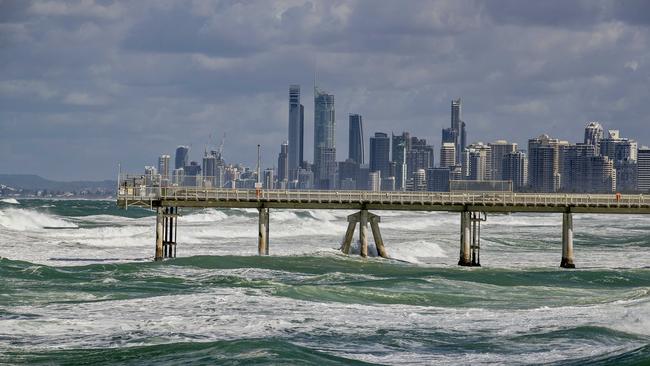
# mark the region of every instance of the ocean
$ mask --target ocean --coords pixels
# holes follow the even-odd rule
[[[561,214],[490,215],[482,227],[481,268],[458,268],[460,215],[440,212],[380,212],[382,234],[390,259],[344,256],[338,249],[346,229],[346,216],[353,211],[319,210],[270,210],[270,257],[257,257],[257,211],[245,209],[181,211],[178,227],[178,258],[153,263],[155,219],[151,211],[137,208],[119,210],[113,201],[0,199],[0,364],[90,364],[94,365],[259,364],[341,365],[346,364],[508,364],[574,364],[631,365],[650,364],[650,216],[574,214],[575,270],[561,269]]]

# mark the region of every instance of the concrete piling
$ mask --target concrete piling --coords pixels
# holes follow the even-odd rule
[[[470,218],[471,213],[467,211],[461,211],[460,240],[460,256],[459,260],[458,265],[463,266],[471,266],[471,216]]]
[[[361,247],[360,250],[360,254],[363,258],[368,256],[368,240],[367,236],[368,216],[368,210],[361,210],[360,215],[360,228],[359,232],[360,242]]]
[[[362,210],[347,217],[348,225],[341,247],[342,252],[346,254],[350,253],[353,238],[357,223],[359,224],[360,252],[361,257],[368,257],[368,223],[370,225],[379,257],[389,258],[388,257],[379,228],[380,217],[365,210]]]
[[[384,258],[388,258],[387,252],[386,252],[379,228],[380,217],[373,214],[370,218],[370,223],[372,232],[378,254],[380,256]]]
[[[342,247],[342,251],[345,255],[350,253],[353,237],[357,222],[356,218],[352,217],[354,215],[350,215],[349,217],[348,215],[348,226],[343,242]]]
[[[562,257],[560,267],[565,268],[575,268],[573,250],[573,229],[572,212],[564,212],[563,215],[562,238]]]
[[[269,219],[268,210],[269,209],[261,207],[262,208],[258,208],[259,214],[259,225],[258,248],[258,253],[260,256],[269,254],[268,247],[268,223]]]
[[[163,228],[163,221],[164,219],[163,214],[163,210],[160,206],[156,210],[156,238],[155,257],[155,261],[161,261],[164,255],[163,250],[163,237],[164,233]]]

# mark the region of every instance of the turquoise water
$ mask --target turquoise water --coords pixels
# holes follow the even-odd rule
[[[650,363],[650,217],[575,215],[576,270],[559,269],[559,218],[554,215],[523,215],[491,216],[483,229],[482,268],[457,268],[458,216],[444,213],[382,213],[381,228],[391,259],[348,257],[337,252],[349,212],[325,211],[271,211],[271,253],[269,257],[256,257],[256,212],[251,210],[208,210],[183,212],[179,225],[178,259],[153,263],[153,218],[148,210],[119,211],[111,201],[67,201],[19,200],[19,204],[0,203],[0,364],[314,364],[598,364],[633,365]]]

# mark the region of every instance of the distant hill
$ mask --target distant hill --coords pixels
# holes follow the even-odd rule
[[[0,174],[0,184],[19,189],[35,191],[38,190],[59,191],[70,192],[88,190],[95,190],[99,189],[111,191],[115,191],[117,182],[113,180],[93,181],[75,181],[65,182],[49,180],[40,176],[31,174]]]

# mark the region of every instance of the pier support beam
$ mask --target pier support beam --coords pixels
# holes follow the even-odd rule
[[[562,238],[562,257],[560,267],[565,268],[575,268],[573,250],[573,227],[572,212],[564,212],[563,215]]]
[[[367,238],[368,220],[368,210],[360,210],[360,217],[359,238],[361,247],[360,248],[360,254],[363,258],[368,256],[368,242]]]
[[[471,213],[467,211],[461,211],[460,237],[460,256],[459,260],[458,265],[463,266],[471,266],[471,226],[471,222],[470,217]]]
[[[352,214],[347,217],[348,225],[341,247],[342,252],[346,254],[350,253],[353,238],[357,223],[359,224],[360,255],[363,257],[367,257],[368,253],[368,223],[370,224],[378,255],[384,258],[388,258],[388,257],[379,228],[380,217],[365,210],[361,210],[360,212]]]
[[[176,207],[165,207],[163,210],[163,258],[176,258],[176,242],[177,220],[178,215]]]
[[[154,261],[161,261],[164,255],[163,252],[163,246],[164,226],[163,219],[164,221],[163,212],[163,208],[159,206],[156,210],[156,239],[155,254]]]
[[[268,240],[269,228],[269,208],[260,207],[258,208],[259,214],[259,224],[258,247],[258,253],[260,256],[269,254]]]
[[[481,266],[480,261],[480,226],[482,221],[486,221],[487,217],[486,213],[463,211],[461,214],[460,237],[460,253],[458,265],[463,266]]]
[[[378,254],[380,256],[384,258],[388,258],[384,245],[382,237],[380,232],[378,223],[380,222],[380,217],[375,215],[370,217],[370,223],[373,236]]]

